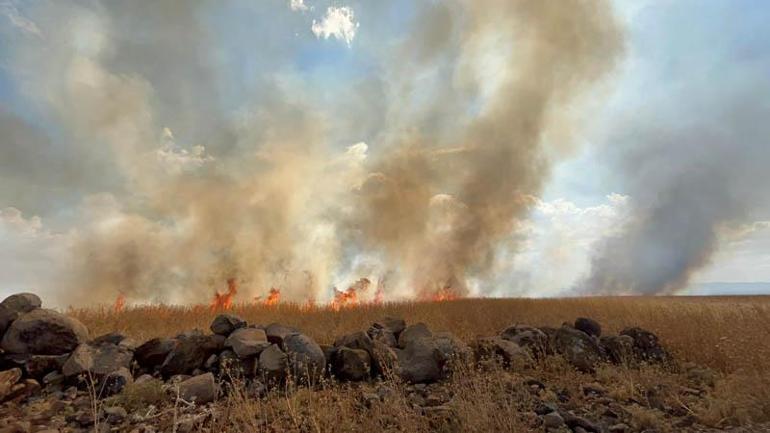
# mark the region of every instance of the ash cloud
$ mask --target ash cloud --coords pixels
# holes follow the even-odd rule
[[[68,238],[67,271],[57,279],[62,305],[112,301],[121,292],[129,301],[204,302],[230,278],[238,279],[240,303],[280,286],[284,300],[330,300],[333,286],[345,287],[364,277],[383,283],[388,296],[426,296],[447,286],[461,295],[468,292],[468,280],[488,276],[497,244],[516,230],[548,178],[550,165],[563,156],[563,148],[549,144],[548,137],[568,137],[576,125],[569,113],[589,89],[608,75],[621,52],[622,38],[607,1],[515,2],[490,0],[424,4],[402,41],[395,46],[374,43],[365,33],[383,5],[356,11],[355,44],[341,47],[349,52],[366,43],[378,60],[375,77],[355,78],[350,86],[331,82],[331,89],[315,89],[302,83],[290,54],[318,42],[312,32],[313,8],[299,14],[282,4],[259,16],[272,39],[263,51],[224,54],[217,49],[225,42],[239,48],[249,45],[232,34],[224,42],[206,19],[220,11],[210,2],[47,2],[20,11],[40,30],[40,37],[17,40],[10,65],[22,92],[56,127],[44,132],[85,168],[89,186],[104,185],[100,192],[84,191]],[[283,30],[277,21],[305,26],[305,40]],[[285,13],[281,21],[268,13]]]

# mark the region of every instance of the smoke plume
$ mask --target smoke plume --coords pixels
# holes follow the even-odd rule
[[[612,147],[605,150],[624,190],[630,198],[630,218],[619,234],[610,236],[599,243],[592,258],[590,275],[576,287],[583,293],[610,294],[670,294],[686,288],[698,271],[708,264],[721,242],[742,226],[748,225],[767,214],[770,186],[766,172],[770,159],[768,116],[769,112],[770,82],[758,58],[744,57],[745,43],[755,38],[750,26],[741,25],[737,41],[723,35],[700,36],[714,39],[707,53],[685,52],[675,66],[648,74],[657,77],[686,77],[684,82],[660,82],[658,89],[647,92],[642,104],[634,104],[614,121],[607,141]],[[690,11],[693,4],[681,4],[681,10]],[[743,31],[753,36],[745,40],[739,36]],[[677,41],[664,35],[660,41]]]
[[[525,216],[547,180],[550,166],[565,154],[562,144],[575,130],[573,111],[583,95],[610,72],[622,49],[622,38],[607,1],[471,0],[423,5],[400,44],[374,46],[384,60],[377,75],[337,89],[333,99],[303,85],[290,69],[295,60],[287,54],[302,48],[292,34],[280,38],[280,28],[269,15],[263,20],[274,41],[258,54],[260,62],[217,56],[215,37],[201,21],[213,5],[205,2],[152,1],[152,7],[133,2],[85,3],[44,2],[25,11],[40,30],[40,37],[23,37],[12,61],[23,91],[58,127],[54,133],[85,168],[76,184],[103,185],[101,192],[86,194],[74,218],[84,222],[72,235],[71,266],[59,282],[67,303],[111,302],[119,293],[130,301],[204,302],[231,278],[238,282],[238,302],[248,302],[278,286],[284,299],[302,301],[306,299],[331,300],[333,286],[346,287],[363,277],[380,282],[386,296],[428,296],[440,289],[466,295],[470,280],[487,277],[498,244],[517,230],[517,221]],[[356,38],[366,38],[366,11],[355,11],[355,32],[346,36],[342,49],[356,50]],[[282,12],[288,22],[306,19],[305,13],[286,6]],[[251,74],[234,75],[226,63],[235,62]]]

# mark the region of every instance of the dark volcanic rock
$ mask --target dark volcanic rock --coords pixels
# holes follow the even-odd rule
[[[610,361],[616,364],[619,364],[632,361],[634,357],[634,339],[627,335],[621,335],[617,336],[604,336],[600,338],[600,343],[604,350]]]
[[[351,381],[358,381],[367,380],[371,374],[371,357],[368,351],[360,349],[353,349],[343,346],[338,349],[333,357],[332,368],[334,376],[342,380]]]
[[[106,344],[119,345],[127,337],[119,333],[114,332],[114,333],[105,334],[95,338],[89,342],[90,345],[95,346]]]
[[[160,372],[166,377],[178,374],[191,374],[195,370],[202,367],[207,359],[212,355],[222,350],[224,346],[224,337],[219,335],[203,335],[189,334],[187,335],[180,335],[177,339],[177,343],[166,358],[160,368]]]
[[[301,380],[309,379],[311,381],[315,381],[323,372],[326,364],[324,354],[319,345],[308,336],[301,334],[294,334],[285,338],[283,346],[289,358],[289,365],[294,376]]]
[[[346,347],[352,349],[359,349],[365,351],[371,355],[373,348],[373,341],[366,332],[357,332],[341,336],[335,339],[334,344],[335,347]]]
[[[68,355],[32,355],[24,362],[24,370],[27,375],[39,381],[40,381],[48,374],[60,370],[68,358]]]
[[[212,322],[210,326],[211,331],[216,334],[227,336],[237,329],[246,327],[247,323],[243,319],[231,314],[219,314]]]
[[[574,324],[574,328],[579,330],[591,336],[597,337],[597,338],[601,336],[601,328],[600,324],[596,321],[592,319],[588,318],[581,318],[576,319]]]
[[[367,335],[374,341],[378,341],[391,347],[397,347],[397,339],[394,333],[388,329],[371,326],[367,331]]]
[[[1,305],[9,310],[17,312],[21,314],[29,312],[42,307],[42,301],[37,295],[30,293],[19,293],[8,296],[0,304]]]
[[[415,341],[422,338],[430,338],[433,336],[431,332],[427,326],[423,323],[416,323],[418,324],[411,325],[407,327],[399,334],[398,341],[398,346],[403,349],[412,341]]]
[[[176,347],[177,343],[176,339],[166,338],[153,338],[136,348],[134,352],[135,359],[140,366],[151,370],[161,365],[165,360],[170,352]]]
[[[105,343],[96,346],[89,344],[82,344],[75,349],[62,367],[62,372],[65,376],[69,377],[88,372],[98,377],[104,376],[121,368],[128,368],[133,358],[133,353],[124,347],[113,344]]]
[[[410,338],[404,349],[398,349],[396,352],[398,359],[398,365],[397,372],[402,379],[410,383],[429,383],[434,382],[442,378],[444,371],[445,357],[432,338],[428,337],[418,338]],[[403,332],[408,332],[408,328]]]
[[[671,356],[661,345],[657,336],[651,332],[638,327],[628,328],[621,331],[620,335],[626,335],[632,338],[634,343],[634,356],[640,360],[651,362],[666,362],[671,360]]]
[[[88,340],[88,331],[84,325],[75,319],[64,315],[52,310],[42,309],[35,309],[22,315],[12,323],[3,338],[1,346],[6,352],[22,354],[53,355],[61,355],[72,351],[80,344]]]
[[[561,354],[564,358],[579,370],[588,372],[592,371],[597,363],[604,359],[604,355],[602,350],[597,341],[585,333],[574,328],[566,326],[562,326],[556,333],[554,337],[554,346],[557,352]]]
[[[406,327],[406,323],[403,319],[399,318],[388,317],[384,317],[371,325],[370,329],[384,329],[389,331],[393,334],[395,338],[398,338],[400,334]]]
[[[276,345],[271,345],[271,346],[262,351],[259,356],[259,369],[266,383],[269,383],[283,380],[287,374],[288,364],[288,356]]]
[[[179,394],[180,398],[188,402],[193,401],[199,404],[205,404],[214,401],[216,398],[218,389],[214,377],[211,373],[206,373],[188,379],[178,384]]]
[[[265,331],[267,338],[270,343],[275,344],[282,346],[286,337],[291,335],[300,334],[298,330],[294,328],[286,326],[277,323],[273,323],[268,325],[265,329]]]
[[[465,343],[453,334],[449,332],[439,332],[434,334],[433,340],[438,348],[442,353],[444,357],[447,361],[462,362],[470,361],[473,357],[473,350]]]
[[[0,303],[0,335],[1,337],[10,326],[12,322],[16,320],[21,315],[41,307],[42,303],[39,297],[30,293],[20,293],[9,296]]]
[[[540,329],[524,325],[515,325],[507,328],[500,333],[500,337],[504,339],[515,343],[521,347],[527,349],[534,357],[541,357],[551,352],[550,344],[550,340],[547,334]]]
[[[104,397],[120,393],[125,387],[133,382],[133,377],[130,372],[126,367],[120,367],[120,368],[107,374],[101,379],[99,389],[100,393],[100,397]]]
[[[242,359],[255,356],[270,345],[267,339],[265,331],[261,329],[249,328],[241,328],[232,332],[225,341],[225,347],[231,348]]]
[[[496,336],[494,337],[487,337],[478,339],[475,344],[476,356],[479,360],[490,360],[494,359],[502,361],[503,366],[517,368],[530,364],[532,359],[528,352],[514,342]]]

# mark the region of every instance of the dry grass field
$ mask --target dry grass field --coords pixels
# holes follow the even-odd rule
[[[335,311],[328,308],[304,309],[299,305],[281,304],[276,306],[236,305],[230,311],[255,324],[276,322],[297,327],[321,343],[331,343],[335,336],[366,329],[372,321],[383,316],[402,316],[408,323],[425,322],[433,331],[448,330],[469,343],[476,337],[493,335],[513,323],[556,326],[581,316],[594,318],[602,324],[606,334],[616,333],[626,326],[640,326],[656,333],[681,366],[690,361],[709,368],[716,379],[705,385],[700,377],[693,377],[688,370],[653,366],[632,367],[605,365],[590,374],[577,371],[559,356],[549,356],[526,368],[512,369],[479,364],[465,365],[444,382],[420,388],[392,378],[383,382],[357,383],[322,382],[310,388],[289,383],[260,397],[234,381],[226,396],[212,406],[198,408],[182,405],[158,386],[132,386],[116,397],[93,405],[122,405],[131,413],[146,414],[152,429],[133,428],[132,432],[157,431],[182,432],[348,432],[371,431],[408,432],[509,432],[546,431],[541,417],[532,410],[548,401],[587,419],[597,419],[613,412],[621,413],[616,432],[770,432],[770,297],[605,297],[570,299],[467,299],[442,302],[365,305]],[[119,312],[109,307],[69,310],[96,335],[117,331],[141,341],[158,336],[170,336],[195,328],[206,330],[216,313],[208,307],[130,306]],[[547,431],[568,433],[582,430],[563,427]],[[107,431],[109,426],[96,422],[95,430]],[[599,394],[585,391],[599,387]]]
[[[557,326],[566,321],[571,322],[577,317],[591,317],[601,323],[606,333],[616,333],[625,327],[638,326],[655,332],[678,359],[695,362],[728,373],[739,371],[770,371],[770,296],[745,297],[604,297],[557,299],[468,299],[440,302],[397,303],[380,305],[366,305],[334,311],[328,308],[302,309],[299,305],[285,304],[269,307],[258,305],[235,305],[231,311],[251,323],[267,324],[277,322],[298,328],[321,343],[331,343],[335,336],[366,329],[373,320],[385,316],[403,317],[408,323],[425,322],[432,330],[446,330],[469,342],[477,336],[493,335],[512,324]],[[206,306],[181,307],[165,306],[128,307],[117,314],[110,305],[102,308],[74,309],[67,312],[79,319],[96,335],[114,331],[119,331],[140,341],[159,336],[170,336],[195,328],[206,330],[217,313]]]

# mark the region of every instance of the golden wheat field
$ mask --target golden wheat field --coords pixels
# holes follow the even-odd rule
[[[408,323],[425,322],[431,329],[450,331],[467,342],[478,336],[492,335],[515,323],[539,326],[556,326],[579,317],[591,317],[598,321],[606,333],[616,333],[625,327],[638,326],[654,331],[678,359],[695,362],[728,373],[740,370],[770,371],[770,296],[748,296],[743,297],[602,297],[551,299],[467,299],[439,302],[409,302],[378,305],[362,305],[337,311],[327,308],[305,309],[298,305],[286,303],[268,307],[259,305],[235,305],[231,311],[251,323],[266,324],[275,322],[296,327],[321,343],[331,343],[335,337],[347,333],[366,329],[373,320],[383,316],[403,317]],[[96,335],[114,331],[121,332],[139,341],[159,336],[170,336],[195,328],[206,330],[217,312],[204,305],[188,307],[153,305],[130,307],[116,314],[111,307],[72,309],[67,313],[78,317]]]

